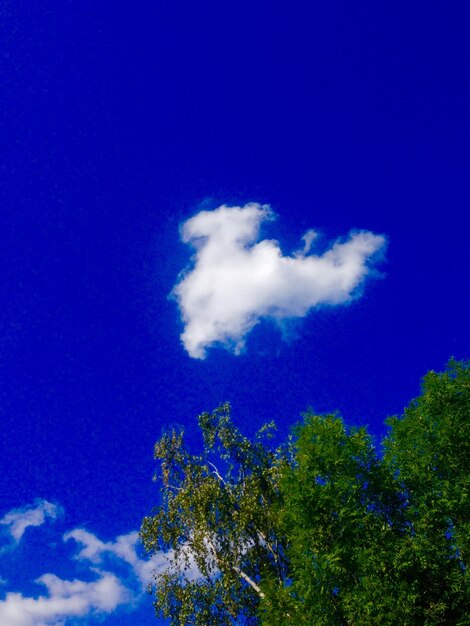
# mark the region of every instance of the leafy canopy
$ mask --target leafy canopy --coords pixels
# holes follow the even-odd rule
[[[364,428],[349,428],[338,415],[306,415],[283,447],[271,447],[272,423],[262,428],[251,442],[232,423],[228,404],[198,417],[204,444],[201,454],[190,453],[181,431],[171,430],[156,444],[155,453],[161,464],[161,504],[143,522],[141,535],[148,552],[166,551],[169,567],[156,575],[154,587],[156,611],[173,625],[251,624],[282,625],[288,623],[321,626],[470,625],[470,365],[451,361],[445,373],[429,373],[424,380],[422,395],[411,403],[402,417],[387,420],[389,431],[379,451]]]
[[[203,438],[202,454],[192,454],[184,444],[183,433],[173,430],[162,437],[155,447],[155,457],[161,461],[161,503],[152,516],[144,519],[141,534],[145,546],[149,552],[168,551],[169,568],[156,577],[155,608],[160,615],[170,618],[172,624],[221,625],[236,623],[242,618],[248,623],[257,623],[256,612],[259,601],[264,595],[260,586],[263,574],[268,572],[282,580],[285,574],[284,542],[280,541],[276,528],[277,506],[280,474],[288,461],[284,449],[271,450],[267,444],[272,432],[273,424],[264,425],[252,441],[241,435],[230,419],[230,407],[225,404],[212,413],[204,413],[198,419]]]

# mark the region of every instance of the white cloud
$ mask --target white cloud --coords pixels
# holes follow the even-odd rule
[[[270,319],[279,324],[285,319],[305,317],[312,309],[321,305],[337,305],[348,302],[358,295],[358,290],[369,273],[373,256],[385,247],[385,237],[366,231],[351,232],[345,241],[336,240],[327,251],[319,255],[309,253],[317,234],[312,229],[303,236],[304,248],[291,256],[284,256],[277,242],[272,240],[258,241],[261,222],[275,218],[268,206],[252,203],[241,207],[230,207],[223,205],[212,211],[201,211],[182,225],[182,240],[196,248],[193,267],[184,272],[172,293],[178,302],[185,327],[181,337],[184,347],[192,358],[204,358],[208,347],[219,345],[238,353],[243,349],[247,334],[262,318]]]
[[[147,588],[155,573],[160,573],[168,569],[171,558],[173,554],[171,551],[167,553],[159,552],[150,559],[139,558],[137,549],[140,544],[138,532],[134,532],[120,536],[113,542],[103,542],[95,535],[84,529],[75,529],[63,535],[65,540],[72,539],[83,546],[75,558],[83,560],[88,560],[93,563],[101,563],[104,555],[111,555],[122,560],[130,565],[143,588]],[[183,550],[181,556],[187,566],[185,574],[188,580],[194,580],[201,576],[193,557],[189,552]]]
[[[19,541],[28,527],[33,527],[42,525],[48,517],[55,520],[62,512],[62,508],[45,500],[37,500],[34,505],[30,505],[22,508],[15,509],[10,511],[0,520],[0,524],[7,526],[8,531],[15,540]]]
[[[65,619],[72,617],[82,617],[93,611],[100,613],[110,613],[120,604],[128,600],[129,593],[112,573],[100,573],[98,580],[90,582],[78,580],[69,581],[61,579],[52,574],[45,574],[36,581],[47,588],[47,595],[41,595],[37,598],[26,597],[19,593],[9,592],[4,599],[0,601],[0,625],[5,626],[57,626],[64,623]]]
[[[163,554],[158,554],[152,559],[142,559],[138,556],[137,549],[140,543],[138,532],[134,532],[124,535],[118,536],[114,542],[103,542],[95,535],[84,529],[75,529],[63,535],[65,540],[72,539],[83,546],[76,558],[90,561],[93,563],[101,563],[103,556],[107,554],[122,560],[130,565],[141,584],[144,588],[150,583],[152,576],[152,572],[167,568],[167,560]]]
[[[61,578],[52,573],[44,574],[34,581],[46,589],[32,596],[25,595],[21,589],[9,589],[7,579],[0,578],[4,597],[0,602],[0,626],[63,626],[80,622],[84,624],[94,623],[94,616],[101,623],[100,617],[114,611],[121,605],[126,605],[128,610],[137,607],[145,589],[151,581],[153,572],[165,570],[169,566],[166,556],[160,552],[151,559],[141,558],[138,531],[120,535],[113,541],[105,542],[84,528],[77,528],[63,534],[64,542],[72,539],[81,546],[75,559],[89,562],[83,580],[73,577],[78,565],[70,560],[71,581]],[[47,518],[55,519],[63,512],[61,506],[38,500],[34,504],[9,511],[0,521],[15,540],[9,547],[8,551],[17,549],[19,540],[23,537],[26,528],[43,524]],[[23,541],[29,540],[27,534]],[[83,572],[83,563],[79,570]]]

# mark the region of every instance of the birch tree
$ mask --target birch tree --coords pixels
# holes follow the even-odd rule
[[[168,558],[168,568],[156,576],[153,587],[155,595],[154,605],[158,615],[169,619],[172,626],[193,624],[203,626],[257,623],[257,608],[264,595],[261,584],[266,576],[283,582],[286,573],[286,564],[282,539],[279,535],[277,524],[279,493],[279,478],[283,467],[288,461],[288,448],[272,449],[268,444],[273,432],[273,424],[265,425],[252,440],[244,437],[231,421],[229,404],[225,404],[212,413],[204,413],[198,418],[203,440],[203,448],[201,454],[193,454],[186,445],[183,431],[174,429],[165,434],[155,445],[155,458],[160,461],[161,504],[143,521],[141,536],[148,552],[166,551]]]

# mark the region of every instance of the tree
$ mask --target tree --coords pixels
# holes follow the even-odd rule
[[[406,623],[398,618],[400,598],[384,592],[384,578],[387,568],[387,555],[393,548],[404,524],[393,480],[381,463],[370,437],[363,428],[347,428],[340,417],[333,415],[307,415],[304,422],[296,431],[295,458],[292,467],[286,471],[282,480],[283,506],[280,512],[287,543],[292,582],[288,587],[271,587],[263,606],[263,621],[268,624],[283,624],[290,620],[294,623],[332,626],[346,624],[387,624],[387,614],[393,617],[391,624]],[[382,595],[387,596],[387,602],[377,602]]]
[[[396,563],[405,571],[413,599],[414,614],[421,624],[470,624],[470,368],[470,364],[451,361],[446,372],[439,374],[431,372],[425,377],[422,395],[410,404],[402,419],[392,418],[388,421],[391,431],[385,443],[385,462],[395,476],[397,486],[404,499],[404,508],[408,524],[405,544],[402,548]]]
[[[390,431],[384,443],[384,454],[378,454],[364,429],[347,428],[338,416],[308,416],[297,429],[293,464],[284,471],[281,483],[280,530],[285,538],[290,576],[288,585],[273,584],[267,589],[261,608],[262,621],[268,625],[288,623],[323,625],[462,625],[470,624],[469,552],[470,524],[470,371],[468,365],[451,362],[445,374],[429,373],[424,381],[423,394],[409,406],[403,417],[388,420]]]
[[[169,567],[155,579],[155,608],[174,625],[193,624],[306,624],[314,626],[470,626],[470,365],[452,361],[444,374],[429,373],[424,380],[422,395],[411,403],[403,416],[387,419],[389,433],[378,450],[365,428],[349,428],[338,415],[306,414],[285,445],[273,450],[267,443],[274,425],[264,426],[250,442],[231,422],[228,404],[198,418],[204,441],[202,454],[194,455],[185,446],[182,432],[173,429],[156,444],[156,456],[161,462],[162,504],[143,522],[142,537],[149,552],[168,551]]]
[[[185,445],[183,432],[173,429],[162,437],[155,447],[155,457],[161,461],[161,505],[143,521],[141,536],[148,553],[166,551],[169,559],[168,569],[157,576],[155,583],[155,607],[158,614],[170,619],[172,625],[194,624],[204,626],[240,623],[256,623],[256,609],[263,596],[261,581],[265,574],[283,580],[286,568],[282,541],[276,531],[276,503],[279,498],[278,482],[282,468],[287,462],[287,450],[271,450],[267,443],[274,425],[265,425],[251,441],[241,435],[230,419],[230,407],[226,403],[211,414],[205,412],[198,419],[203,438],[203,452],[198,455],[192,454]]]

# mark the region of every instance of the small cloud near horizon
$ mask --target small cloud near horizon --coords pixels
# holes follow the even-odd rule
[[[120,609],[131,611],[138,606],[139,602],[145,595],[145,589],[152,579],[152,573],[164,571],[168,566],[166,554],[159,552],[151,558],[141,558],[142,549],[137,530],[117,537],[114,541],[106,542],[84,528],[75,528],[62,535],[64,542],[74,541],[80,549],[70,561],[70,576],[63,578],[46,571],[33,581],[43,589],[33,596],[25,594],[22,589],[10,589],[8,580],[0,578],[1,591],[0,598],[0,624],[7,626],[57,626],[61,624],[79,624],[100,623],[109,615]],[[54,521],[63,516],[63,508],[44,500],[36,500],[34,504],[11,510],[5,514],[0,523],[5,525],[15,541],[10,543],[9,550],[17,550],[21,541],[28,542],[30,536],[24,532],[29,527],[40,527],[49,517]],[[77,560],[82,564],[79,568],[76,564]],[[4,554],[0,549],[0,560]]]
[[[265,239],[258,241],[261,223],[274,219],[275,215],[267,204],[250,203],[243,206],[221,206],[211,211],[201,211],[182,224],[181,239],[196,250],[191,267],[186,269],[172,291],[172,296],[177,300],[184,325],[180,340],[191,358],[205,359],[208,348],[221,346],[237,355],[244,349],[247,335],[261,319],[267,319],[282,327],[283,322],[304,317],[317,307],[324,305],[334,306],[348,303],[360,296],[360,288],[368,276],[373,275],[373,265],[386,245],[386,237],[367,231],[351,231],[346,238],[335,240],[323,254],[312,253],[317,233],[311,228],[302,236],[304,246],[291,256],[283,254],[277,241]]]

